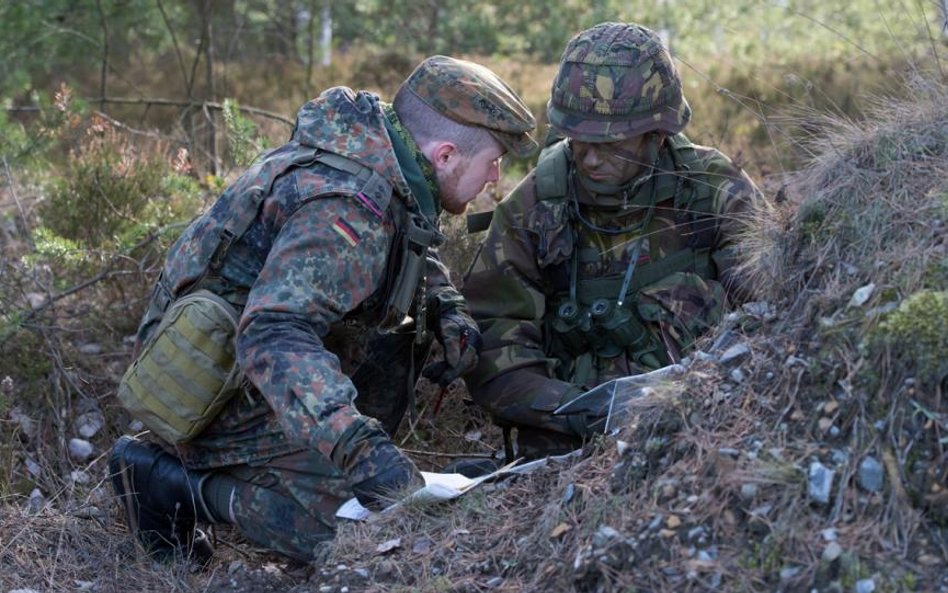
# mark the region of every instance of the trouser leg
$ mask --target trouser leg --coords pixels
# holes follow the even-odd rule
[[[343,474],[318,452],[304,451],[274,458],[264,463],[236,466],[225,469],[226,475],[235,481],[233,496],[211,497],[211,505],[218,507],[226,503],[241,534],[258,545],[302,561],[312,560],[320,543],[330,540],[335,536],[336,524],[335,513],[341,505],[353,495]],[[225,509],[214,508],[214,512],[225,512]]]

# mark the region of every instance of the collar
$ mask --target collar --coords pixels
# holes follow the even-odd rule
[[[386,128],[389,134],[399,166],[417,202],[422,213],[433,222],[437,219],[441,209],[439,191],[433,166],[423,154],[419,146],[405,128],[391,104],[382,102],[382,109],[384,116]]]

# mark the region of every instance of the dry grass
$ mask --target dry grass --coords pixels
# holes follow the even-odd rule
[[[757,221],[747,265],[777,312],[773,317],[744,312],[731,316],[716,332],[730,331],[752,350],[737,378],[713,359],[696,358],[679,390],[642,403],[618,439],[604,438],[589,445],[580,459],[478,488],[454,502],[432,507],[410,507],[372,522],[341,524],[338,539],[314,565],[295,566],[251,547],[230,529],[217,529],[219,553],[205,572],[183,565],[157,566],[138,556],[106,487],[103,459],[80,465],[63,458],[62,445],[71,433],[70,417],[82,399],[99,401],[111,425],[95,439],[101,451],[124,426],[124,418],[108,405],[117,354],[107,354],[91,364],[57,341],[40,342],[51,359],[47,393],[37,400],[46,406],[38,436],[28,437],[12,419],[3,420],[3,484],[33,483],[47,490],[48,506],[31,512],[25,497],[5,492],[0,500],[0,590],[73,591],[324,591],[584,591],[854,591],[857,581],[871,579],[877,591],[948,591],[948,466],[944,452],[948,423],[943,378],[924,378],[891,340],[871,339],[915,293],[948,291],[945,232],[948,204],[948,91],[932,84],[907,102],[886,101],[864,121],[832,117],[801,122],[812,134],[810,165],[791,177],[786,201]],[[445,392],[422,383],[417,416],[396,437],[424,469],[435,469],[459,455],[493,455],[501,437],[485,416],[469,405],[460,383]],[[816,461],[836,471],[828,504],[809,500],[807,470]],[[883,465],[884,487],[872,492],[858,485],[859,465],[869,456]],[[67,300],[41,336],[73,335],[60,323],[82,308]],[[470,255],[461,230],[451,227],[457,250],[451,263],[456,272]],[[848,306],[855,291],[871,282],[877,286],[865,304]],[[38,460],[44,479],[28,479],[26,460]],[[90,483],[75,483],[66,477],[77,468],[88,472]],[[3,397],[21,396],[20,382]]]

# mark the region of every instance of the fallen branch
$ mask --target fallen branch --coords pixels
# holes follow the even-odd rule
[[[223,103],[204,101],[175,100],[159,98],[142,98],[98,97],[85,99],[88,103],[137,105],[167,107],[196,108],[223,111]],[[237,106],[241,112],[278,121],[291,127],[295,125],[294,121],[278,113],[254,107]],[[22,106],[18,107],[4,107],[5,112],[37,112],[42,110],[39,106]]]

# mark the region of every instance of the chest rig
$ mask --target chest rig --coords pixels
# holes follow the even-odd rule
[[[560,142],[545,149],[539,159],[536,171],[537,196],[540,203],[552,206],[568,218],[570,246],[563,250],[570,255],[563,261],[551,264],[551,277],[555,277],[544,320],[545,351],[565,361],[586,359],[584,364],[567,365],[563,370],[572,374],[570,379],[583,383],[593,371],[590,357],[609,359],[624,355],[650,370],[670,363],[658,332],[640,314],[639,305],[643,289],[677,272],[691,272],[708,279],[714,275],[710,254],[715,222],[713,218],[713,189],[696,167],[699,158],[692,144],[682,133],[666,138],[667,157],[663,156],[659,168],[638,190],[646,199],[639,203],[642,214],[640,227],[614,231],[593,226],[581,213],[566,142]],[[581,277],[582,266],[600,257],[597,249],[581,249],[581,238],[590,233],[637,235],[626,245],[627,262],[624,271],[613,271],[592,277]],[[657,204],[673,204],[675,228],[688,237],[687,246],[657,259],[641,261],[649,225]]]

